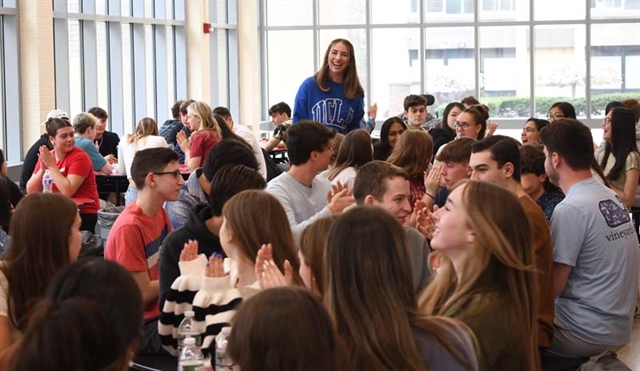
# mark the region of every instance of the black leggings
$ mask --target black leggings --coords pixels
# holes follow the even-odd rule
[[[81,219],[81,223],[80,230],[83,231],[91,231],[89,232],[95,233],[95,228],[97,221],[97,214],[84,214],[80,214]]]

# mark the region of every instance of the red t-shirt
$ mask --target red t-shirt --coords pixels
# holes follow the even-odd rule
[[[220,139],[217,133],[212,130],[206,129],[196,131],[196,132],[192,134],[191,139],[190,157],[201,157],[200,165],[198,166],[203,166],[207,156],[211,149],[218,143]]]
[[[155,216],[146,216],[136,203],[130,203],[118,217],[109,233],[104,254],[105,259],[115,261],[131,272],[139,272],[144,271],[148,272],[150,281],[159,281],[159,276],[158,264],[160,255],[160,248],[164,239],[172,229],[170,221],[166,212],[163,207]],[[158,318],[160,314],[158,300],[145,306],[143,317],[145,321]]]
[[[85,205],[80,209],[80,214],[97,214],[100,206],[98,191],[92,161],[85,151],[75,146],[62,160],[56,161],[56,165],[62,174],[66,177],[69,175],[77,175],[85,178],[83,182],[72,196],[74,198],[94,199],[94,203]],[[40,169],[40,162],[38,161],[35,168],[34,173],[37,173]],[[53,188],[53,193],[60,193],[54,181]],[[54,151],[51,152],[55,159]]]

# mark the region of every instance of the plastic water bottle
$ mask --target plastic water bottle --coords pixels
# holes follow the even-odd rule
[[[46,193],[52,193],[53,191],[52,186],[53,188],[53,179],[49,170],[47,168],[44,173],[42,180],[43,192]]]
[[[196,340],[190,337],[184,338],[184,346],[180,354],[179,359],[179,364],[178,371],[205,371],[205,359],[203,354],[200,349],[196,344]]]
[[[178,352],[181,353],[184,345],[183,342],[187,337],[192,337],[195,341],[197,346],[202,346],[202,339],[201,334],[194,320],[194,311],[185,311],[184,315],[185,315],[178,328]]]
[[[233,363],[231,359],[226,355],[227,349],[228,341],[227,339],[231,331],[231,327],[223,327],[220,332],[216,337],[215,342],[215,371],[233,371]]]

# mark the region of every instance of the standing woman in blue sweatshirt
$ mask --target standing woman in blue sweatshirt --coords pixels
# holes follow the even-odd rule
[[[322,67],[312,76],[306,79],[301,85],[296,95],[293,116],[293,124],[306,119],[317,121],[343,134],[360,128],[360,123],[364,115],[364,90],[358,78],[353,45],[346,39],[334,39],[326,50]]]

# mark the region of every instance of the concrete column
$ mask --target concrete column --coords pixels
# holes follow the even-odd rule
[[[239,122],[246,125],[250,125],[257,136],[259,129],[258,124],[262,118],[261,109],[261,86],[260,65],[261,61],[259,53],[260,49],[259,40],[259,21],[258,17],[259,11],[259,4],[257,0],[243,0],[238,2],[238,47],[239,61],[235,61],[231,60],[230,63],[239,63],[239,79],[240,85],[239,92],[240,96],[239,101]]]
[[[187,85],[188,97],[178,97],[181,99],[189,98],[206,102],[211,104],[211,96],[209,86],[217,82],[211,81],[210,64],[210,38],[213,34],[203,34],[203,23],[212,21],[208,20],[209,9],[208,11],[209,1],[195,1],[189,0],[184,2],[186,6],[187,38]]]

